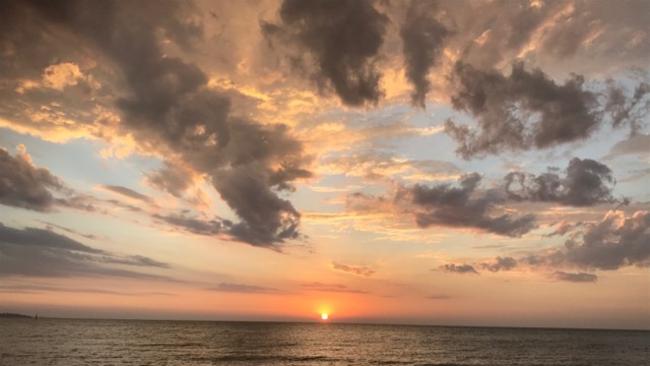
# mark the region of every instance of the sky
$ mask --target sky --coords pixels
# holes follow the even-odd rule
[[[49,316],[169,319],[317,321],[325,311],[333,321],[503,326],[650,328],[650,34],[648,1],[358,1],[347,0],[169,1],[8,1],[0,15],[0,310]]]

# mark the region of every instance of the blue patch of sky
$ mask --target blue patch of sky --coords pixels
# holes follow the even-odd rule
[[[137,190],[143,188],[140,183],[144,173],[161,166],[160,160],[156,158],[138,155],[131,155],[122,159],[114,158],[105,158],[100,155],[101,150],[110,146],[105,142],[100,140],[82,139],[75,139],[62,143],[56,143],[45,141],[30,135],[17,133],[8,129],[0,129],[0,144],[13,154],[17,145],[23,144],[32,158],[36,166],[46,168],[72,186],[79,189],[89,189],[98,184],[122,185]]]

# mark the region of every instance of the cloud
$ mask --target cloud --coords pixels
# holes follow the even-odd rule
[[[594,160],[573,158],[566,169],[566,175],[562,177],[555,173],[550,172],[536,176],[519,172],[511,172],[504,178],[506,183],[505,188],[510,198],[516,200],[552,202],[573,206],[590,206],[601,203],[609,203],[614,202],[611,192],[615,181],[611,170],[605,165]],[[513,186],[518,187],[517,191],[513,191]]]
[[[181,197],[184,191],[185,191],[193,184],[193,175],[191,171],[185,167],[179,166],[166,161],[163,167],[148,174],[147,175],[147,181],[153,186],[158,189],[166,192],[176,197]]]
[[[650,155],[650,135],[640,133],[635,135],[631,136],[627,139],[619,142],[614,145],[611,150],[608,154],[606,158],[610,159],[618,156],[631,154],[642,155]]]
[[[613,270],[628,265],[646,266],[650,264],[650,213],[646,211],[637,211],[631,216],[626,216],[620,211],[614,211],[607,214],[601,222],[590,226],[582,233],[582,239],[575,241],[571,240],[567,241],[565,249],[561,252],[565,262],[584,268],[592,268],[606,270]]]
[[[370,267],[349,265],[336,262],[332,262],[332,268],[336,270],[354,274],[360,276],[368,277],[374,274],[376,271]]]
[[[426,295],[426,299],[435,300],[447,300],[452,298],[451,296],[444,294],[435,294],[427,296]]]
[[[380,75],[375,65],[375,59],[383,42],[388,22],[388,18],[376,10],[372,1],[323,0],[306,1],[297,0],[284,0],[280,9],[281,24],[262,23],[262,29],[266,37],[281,44],[288,42],[297,48],[292,61],[299,60],[314,70],[314,75],[319,85],[333,88],[343,103],[354,106],[377,102],[382,94],[379,88]],[[304,53],[309,56],[310,60],[304,60]]]
[[[466,125],[460,125],[451,120],[446,121],[445,130],[460,145],[456,150],[464,159],[507,151],[527,150],[532,147],[540,149],[584,139],[591,135],[615,109],[603,106],[599,100],[602,95],[585,87],[584,77],[577,75],[572,76],[561,85],[549,78],[541,69],[525,70],[523,63],[514,63],[510,75],[506,76],[495,70],[481,70],[462,62],[457,62],[453,72],[454,89],[451,99],[453,108],[469,113],[476,118],[477,130],[471,129]],[[625,118],[617,120],[612,117],[614,125],[620,125],[629,120]],[[616,105],[626,102],[616,101]]]
[[[480,175],[474,173],[461,177],[458,188],[447,184],[441,184],[432,186],[416,185],[406,190],[416,208],[416,221],[419,227],[427,227],[433,225],[476,228],[485,231],[497,234],[515,237],[523,235],[535,227],[535,217],[531,215],[516,216],[510,213],[494,214],[495,206],[504,202],[504,199],[498,191],[494,190],[481,191],[477,189],[481,180]]]
[[[559,271],[555,271],[552,277],[560,281],[575,282],[587,282],[592,283],[597,281],[597,275],[582,272],[576,273],[571,273]]]
[[[292,181],[311,175],[303,166],[306,160],[302,152],[302,144],[290,135],[287,126],[274,124],[262,124],[232,115],[230,98],[208,87],[208,76],[195,64],[186,62],[163,50],[160,40],[161,36],[183,49],[189,49],[202,35],[201,27],[195,23],[197,10],[191,3],[179,2],[154,3],[150,2],[127,3],[107,1],[98,6],[76,1],[57,3],[15,5],[32,22],[50,24],[63,34],[100,53],[97,57],[106,58],[113,69],[109,70],[120,76],[124,89],[113,100],[121,115],[120,121],[115,127],[120,134],[132,136],[141,150],[178,157],[195,171],[210,175],[214,187],[242,220],[232,228],[229,234],[242,241],[258,246],[270,246],[298,237],[299,214],[288,200],[279,197],[278,191],[292,190]],[[141,20],[135,26],[130,18],[139,13]]]
[[[646,2],[636,1],[614,4],[609,2],[569,1],[526,1],[513,4],[498,2],[471,2],[439,1],[439,6],[453,25],[453,30],[458,30],[448,42],[448,47],[458,52],[460,57],[466,62],[482,67],[500,67],[515,59],[530,60],[556,70],[574,67],[593,72],[615,69],[623,70],[631,66],[642,67],[650,49],[646,29],[644,14],[650,12],[650,7]]]
[[[126,187],[114,185],[102,185],[103,188],[110,191],[118,194],[124,196],[134,199],[149,203],[153,202],[150,197],[145,195]]]
[[[362,177],[369,180],[398,179],[409,181],[442,180],[455,179],[460,176],[460,171],[458,167],[450,162],[439,160],[414,160],[402,158],[388,153],[372,152],[366,152],[357,154],[347,154],[343,156],[335,157],[324,160],[320,167],[329,174],[344,174],[349,176]]]
[[[173,280],[167,277],[124,269],[118,266],[161,269],[170,268],[169,264],[160,262],[150,258],[138,255],[132,256],[125,256],[113,254],[105,251],[90,247],[75,240],[48,230],[30,227],[22,229],[11,228],[0,223],[0,276],[58,277],[77,276],[114,276],[141,279],[164,280]]]
[[[405,20],[400,29],[400,34],[403,44],[403,50],[407,77],[415,89],[411,95],[412,103],[424,108],[426,95],[430,88],[430,83],[427,78],[429,72],[436,63],[442,52],[444,46],[444,42],[451,33],[435,17],[436,3],[432,1],[415,0],[410,3]]]
[[[56,201],[51,191],[64,191],[65,189],[63,182],[44,168],[38,168],[33,165],[29,156],[22,148],[15,156],[11,156],[7,151],[0,148],[0,170],[2,173],[2,178],[0,178],[0,204],[39,211],[48,211],[55,205]]]
[[[216,286],[208,288],[208,290],[218,292],[240,293],[261,294],[281,294],[285,292],[274,288],[251,285],[234,283],[224,283],[219,284]]]
[[[157,214],[151,215],[154,219],[195,234],[211,236],[223,233],[231,223],[220,219],[208,220],[192,217],[182,213],[183,214],[171,214],[167,215]]]
[[[80,236],[92,240],[97,239],[97,235],[87,233],[83,233],[73,229],[60,225],[55,224],[47,221],[40,221],[44,224],[45,224],[47,229],[50,230],[54,228],[64,231],[68,233]]]
[[[331,284],[315,282],[308,283],[302,284],[302,288],[309,291],[327,292],[342,293],[348,293],[367,294],[367,291],[359,290],[350,288],[345,285],[339,284]]]
[[[497,256],[494,262],[490,263],[481,263],[481,267],[492,272],[505,271],[511,270],[517,266],[517,262],[515,258],[511,257],[505,257]]]
[[[646,82],[640,82],[635,89],[634,94],[630,97],[626,97],[624,88],[614,85],[612,81],[609,88],[607,101],[604,110],[611,115],[613,125],[618,126],[628,122],[631,126],[632,135],[636,134],[641,126],[641,122],[645,118],[650,107],[650,98],[646,98],[650,93],[650,84]]]
[[[361,213],[374,213],[387,214],[393,222],[397,221],[409,225],[404,221],[404,217],[413,217],[416,225],[421,228],[436,226],[458,228],[477,229],[484,232],[513,237],[519,237],[536,228],[536,217],[531,214],[519,214],[513,213],[502,206],[509,202],[503,189],[490,189],[484,190],[479,188],[481,176],[476,173],[460,176],[456,184],[443,183],[430,185],[417,184],[410,186],[396,184],[391,192],[384,195],[372,195],[360,192],[353,193],[346,196],[346,208],[356,214]]]
[[[583,230],[570,239],[566,241],[564,247],[528,256],[521,260],[533,266],[544,266],[577,268],[593,270],[616,270],[622,267],[635,265],[644,267],[650,265],[650,213],[646,211],[637,211],[630,216],[626,216],[623,211],[609,211],[600,222],[583,224]]]
[[[453,273],[466,274],[478,274],[478,273],[472,265],[466,264],[445,264],[441,266],[440,265],[439,269],[445,272]]]
[[[0,292],[11,293],[33,293],[54,292],[77,293],[85,293],[109,295],[128,296],[173,296],[172,294],[164,292],[137,292],[117,291],[104,289],[92,288],[65,287],[49,285],[28,284],[24,284],[7,285],[0,285]]]
[[[567,234],[573,232],[579,228],[585,223],[581,222],[576,222],[574,223],[566,221],[562,221],[556,225],[555,226],[555,230],[549,233],[544,235],[544,236],[548,237],[557,236],[562,236]]]

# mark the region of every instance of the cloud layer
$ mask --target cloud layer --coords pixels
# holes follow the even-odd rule
[[[30,227],[22,229],[11,228],[0,223],[0,276],[60,277],[77,276],[109,276],[152,280],[170,280],[165,277],[132,270],[125,267],[164,269],[168,268],[169,264],[160,262],[148,257],[138,255],[132,256],[123,256],[114,254],[88,246],[68,237],[49,230]]]
[[[133,4],[109,1],[95,6],[79,0],[60,3],[27,3],[13,7],[15,14],[22,14],[35,22],[57,25],[65,37],[77,37],[79,41],[97,53],[96,57],[108,58],[114,67],[112,71],[120,76],[123,90],[113,103],[121,115],[121,122],[117,128],[121,133],[135,136],[141,148],[159,154],[176,156],[194,169],[210,176],[214,187],[242,221],[234,225],[229,234],[252,245],[269,246],[298,236],[299,214],[288,200],[279,197],[277,191],[291,189],[291,181],[311,175],[303,166],[302,144],[289,135],[286,126],[260,123],[231,115],[229,97],[208,88],[208,77],[197,65],[167,54],[163,49],[161,35],[183,49],[189,50],[202,36],[201,26],[192,21],[196,9],[189,3],[165,2],[161,4],[146,1]],[[132,14],[142,14],[142,21],[135,25],[130,21]]]

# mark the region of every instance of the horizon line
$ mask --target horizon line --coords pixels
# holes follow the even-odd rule
[[[361,321],[347,320],[339,321],[334,319],[330,319],[326,321],[312,320],[307,319],[301,320],[296,319],[292,320],[234,319],[193,319],[171,318],[166,319],[162,318],[139,318],[117,317],[104,317],[42,316],[38,314],[32,316],[21,313],[12,313],[18,315],[24,315],[34,320],[93,320],[102,321],[106,320],[115,321],[182,322],[195,322],[236,323],[275,323],[304,324],[315,324],[358,325],[381,326],[400,326],[423,327],[450,328],[486,328],[509,329],[561,330],[582,331],[621,331],[650,332],[650,328],[617,328],[595,327],[574,327],[552,326],[498,325],[474,325],[427,323],[414,323],[370,321]],[[6,318],[0,317],[0,320],[5,319],[14,319],[29,320],[25,318]],[[6,314],[9,312],[2,312]]]

